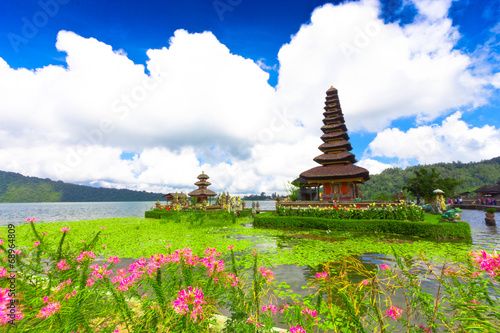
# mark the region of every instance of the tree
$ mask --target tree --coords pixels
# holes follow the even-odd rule
[[[417,203],[420,203],[420,197],[423,197],[426,202],[430,202],[435,193],[433,191],[437,189],[443,190],[445,193],[444,195],[449,197],[453,195],[454,190],[461,182],[449,177],[441,178],[440,174],[433,168],[429,171],[423,168],[414,171],[415,177],[407,179],[407,184],[403,188],[417,197]]]

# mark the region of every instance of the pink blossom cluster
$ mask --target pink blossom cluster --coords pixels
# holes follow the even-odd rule
[[[60,310],[60,303],[58,302],[50,302],[52,303],[48,303],[44,308],[42,308],[40,312],[37,316],[39,318],[47,318],[53,314]]]
[[[39,241],[35,241],[37,242],[34,242],[33,247],[36,247],[40,245],[41,243]]]
[[[189,314],[190,318],[195,322],[199,319],[201,320],[203,317],[203,310],[202,306],[205,302],[203,292],[201,288],[189,286],[187,289],[180,290],[177,298],[172,304],[174,311],[181,315],[185,315]]]
[[[117,289],[120,291],[125,291],[127,290],[134,285],[136,281],[140,279],[140,278],[144,272],[142,271],[134,271],[130,274],[127,277],[127,273],[122,269],[121,269],[117,271],[117,276],[113,277],[112,281],[114,284],[118,284]]]
[[[274,276],[273,272],[269,269],[264,267],[261,267],[258,269],[261,274],[267,281],[267,282],[271,282],[274,278]]]
[[[306,333],[306,330],[303,328],[298,324],[295,326],[293,326],[289,328],[290,333]]]
[[[9,290],[8,288],[0,288],[0,324],[6,324],[10,321],[15,320],[19,321],[19,320],[23,319],[23,315],[19,308],[12,298],[8,296]],[[11,313],[12,306],[15,305],[14,313]],[[13,317],[10,315],[13,314]]]
[[[102,266],[97,265],[93,265],[89,267],[94,271],[90,274],[94,277],[98,279],[103,279],[111,274],[112,272],[111,270],[107,270],[107,264],[103,263]]]
[[[278,311],[278,309],[275,305],[271,304],[270,305],[266,305],[262,306],[262,312],[267,312],[269,311],[272,315],[276,315]]]
[[[0,278],[5,277],[9,276],[8,275],[8,273],[6,269],[2,267],[0,267]]]
[[[256,317],[252,315],[252,316],[249,317],[246,321],[246,323],[248,323],[252,324],[258,328],[262,327],[263,325],[259,323]]]
[[[65,287],[70,285],[71,283],[71,279],[67,279],[69,280],[64,281],[55,288],[56,290],[57,291],[58,291],[65,288]]]
[[[69,227],[65,227],[60,230],[63,232],[69,232],[70,230],[70,228]]]
[[[32,222],[35,223],[36,222],[36,218],[27,218],[26,221],[28,223]]]
[[[93,251],[82,251],[78,257],[77,257],[76,261],[81,262],[86,258],[92,258],[94,259],[96,257]]]
[[[326,272],[319,272],[317,273],[316,274],[316,278],[321,280],[325,280],[326,282],[328,275],[328,273]]]
[[[395,306],[391,306],[386,312],[388,316],[392,318],[392,319],[396,321],[401,317],[403,310]]]
[[[231,285],[231,286],[236,287],[239,285],[240,285],[240,280],[235,274],[231,273],[228,273],[227,272],[226,277],[228,281]]]
[[[55,266],[57,267],[59,271],[67,270],[71,268],[67,263],[65,259],[61,259],[63,260],[60,260],[58,264]]]
[[[302,310],[302,313],[305,315],[307,315],[311,317],[311,318],[315,318],[318,317],[318,314],[316,310],[308,309],[310,308],[306,308]]]
[[[117,256],[110,256],[108,259],[109,264],[110,263],[117,264],[121,261],[120,260]]]
[[[479,252],[472,251],[470,255],[471,255],[473,259],[477,264],[478,268],[481,270],[489,273],[491,277],[498,275],[500,275],[500,259],[498,254],[496,250],[494,250],[493,254],[488,253],[483,250]]]
[[[63,300],[67,300],[71,297],[75,296],[77,292],[76,290],[72,290],[74,291],[71,293],[66,293],[63,299]]]

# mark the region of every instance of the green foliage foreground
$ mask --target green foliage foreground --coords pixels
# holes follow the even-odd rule
[[[419,332],[494,332],[500,329],[500,304],[498,283],[500,264],[499,255],[482,252],[461,257],[461,263],[446,261],[438,265],[431,264],[425,256],[402,256],[391,247],[395,260],[393,266],[383,265],[374,270],[368,270],[354,258],[346,257],[339,261],[326,262],[308,285],[312,295],[302,298],[289,292],[289,286],[275,281],[273,273],[262,260],[266,257],[256,252],[239,257],[235,255],[233,244],[224,249],[226,260],[212,246],[198,253],[187,247],[175,251],[169,246],[163,246],[162,250],[135,261],[127,270],[113,270],[120,260],[116,255],[96,260],[102,249],[100,239],[106,231],[106,227],[93,230],[83,242],[75,227],[64,227],[56,233],[47,234],[32,222],[20,229],[29,230],[34,241],[29,247],[15,250],[13,237],[6,237],[0,248],[6,261],[0,261],[0,318],[5,332],[209,332],[222,330],[226,332],[271,332],[274,325],[281,324],[291,332],[387,332],[396,331]],[[221,308],[227,308],[231,314],[224,324],[218,325],[215,319]],[[12,278],[10,265],[16,265],[18,273],[15,277],[15,295],[9,295]],[[429,281],[436,286],[428,290],[423,281]],[[70,236],[81,240],[76,243],[69,240]],[[241,270],[248,263],[251,270]]]

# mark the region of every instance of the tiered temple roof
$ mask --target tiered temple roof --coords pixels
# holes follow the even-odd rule
[[[327,94],[325,102],[323,123],[325,124],[321,129],[324,133],[321,137],[324,143],[317,147],[324,153],[314,158],[314,161],[322,165],[306,171],[300,174],[300,178],[306,180],[309,184],[339,181],[347,181],[355,183],[362,183],[370,179],[368,170],[354,165],[357,161],[353,153],[349,153],[352,149],[347,132],[347,129],[338,96],[338,90],[332,87],[325,92]]]
[[[191,197],[196,197],[198,198],[198,202],[202,201],[206,201],[208,197],[213,197],[217,195],[216,193],[206,188],[212,184],[206,180],[210,179],[208,178],[210,177],[202,172],[202,174],[201,174],[197,177],[199,181],[193,184],[199,187],[195,190],[187,194]]]

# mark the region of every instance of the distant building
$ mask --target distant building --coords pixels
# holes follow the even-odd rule
[[[326,201],[335,200],[352,200],[359,197],[359,193],[356,185],[364,182],[370,179],[369,171],[363,168],[354,165],[357,161],[354,154],[350,153],[352,149],[339,100],[337,89],[331,87],[326,93],[325,109],[323,122],[324,126],[320,128],[324,133],[321,137],[324,143],[318,147],[322,154],[314,158],[314,161],[321,165],[300,173],[300,177],[293,181],[301,187],[299,194],[299,200],[314,200],[319,198],[320,187],[323,187],[322,199]]]
[[[499,182],[495,185],[486,185],[479,188],[473,191],[474,192],[481,196],[489,196],[496,197],[500,196],[500,182]]]
[[[208,197],[214,197],[218,194],[206,188],[212,184],[206,180],[210,179],[209,178],[208,174],[207,176],[202,170],[202,174],[201,174],[197,177],[199,181],[194,184],[194,185],[198,186],[198,189],[193,191],[187,194],[191,197],[195,197],[197,198],[197,202],[204,202],[208,201]]]

